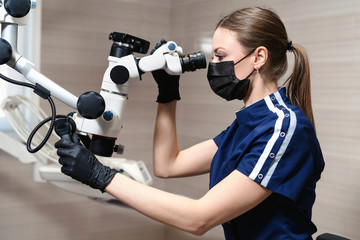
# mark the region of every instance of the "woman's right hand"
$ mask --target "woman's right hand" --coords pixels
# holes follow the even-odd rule
[[[152,72],[152,75],[158,86],[158,93],[157,102],[160,103],[168,103],[174,100],[180,100],[179,85],[179,83],[180,75],[171,75],[167,73],[164,69],[160,69]],[[160,47],[164,44],[168,43],[167,42],[167,41],[163,39],[158,43],[157,43],[155,47],[151,52],[152,55],[153,53]]]

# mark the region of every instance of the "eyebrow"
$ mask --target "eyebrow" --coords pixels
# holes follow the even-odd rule
[[[215,53],[219,51],[217,50],[222,50],[226,51],[228,50],[222,47],[218,47],[216,48],[215,48],[213,52]]]

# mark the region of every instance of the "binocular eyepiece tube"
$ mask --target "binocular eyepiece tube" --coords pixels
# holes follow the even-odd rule
[[[180,57],[180,61],[183,73],[186,72],[195,71],[198,69],[203,69],[207,67],[206,64],[206,59],[205,55],[202,51],[198,51],[200,52],[190,53]]]

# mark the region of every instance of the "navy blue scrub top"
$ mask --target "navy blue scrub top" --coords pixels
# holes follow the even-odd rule
[[[223,225],[226,240],[285,239],[312,239],[311,235],[317,230],[311,219],[312,206],[315,200],[315,186],[324,167],[324,162],[320,146],[313,125],[303,112],[296,106],[292,105],[286,95],[286,90],[284,86],[277,92],[237,112],[235,120],[229,127],[213,139],[218,148],[211,165],[210,176],[210,189],[235,170],[239,171],[273,192],[267,199],[251,210]]]

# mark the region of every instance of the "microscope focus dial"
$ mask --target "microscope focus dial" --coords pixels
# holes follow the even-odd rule
[[[116,84],[123,84],[127,82],[129,80],[130,74],[128,70],[125,66],[120,65],[116,65],[118,66],[113,67],[110,72],[110,79]]]

